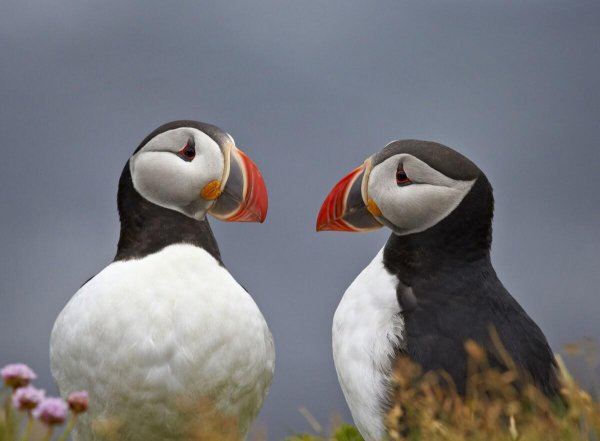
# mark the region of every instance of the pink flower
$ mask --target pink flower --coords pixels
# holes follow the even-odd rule
[[[49,398],[45,398],[33,411],[33,415],[42,422],[48,425],[53,425],[62,424],[66,419],[68,412],[67,404],[63,399],[51,397]]]
[[[68,404],[70,409],[75,413],[80,413],[85,412],[88,408],[89,401],[89,397],[87,391],[77,391],[79,392],[74,392],[69,395],[67,399]]]
[[[5,366],[0,370],[0,374],[2,377],[5,385],[11,387],[15,389],[20,387],[27,386],[31,381],[37,377],[33,370],[26,365],[21,363],[14,364],[9,364]]]
[[[45,398],[45,391],[34,387],[30,385],[16,389],[12,396],[12,402],[14,407],[19,410],[25,411],[29,411],[33,409],[39,405],[41,401]]]

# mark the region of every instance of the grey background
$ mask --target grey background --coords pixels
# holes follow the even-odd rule
[[[349,418],[335,375],[330,349],[330,327],[334,310],[346,287],[382,246],[388,231],[369,234],[314,233],[314,224],[322,199],[339,178],[394,138],[418,138],[437,141],[459,149],[484,169],[495,188],[496,210],[493,260],[502,281],[541,326],[554,349],[587,336],[598,338],[600,179],[600,3],[596,1],[303,1],[219,2],[101,1],[2,1],[0,15],[0,204],[2,211],[0,230],[0,364],[24,360],[40,374],[40,384],[53,391],[48,362],[48,337],[55,317],[81,283],[112,261],[118,235],[115,195],[121,168],[141,139],[161,123],[185,117],[215,123],[230,132],[259,165],[269,188],[270,212],[265,225],[212,223],[226,263],[233,275],[250,290],[270,324],[278,349],[275,381],[260,418],[273,440],[309,426],[296,409],[303,404],[323,423],[336,411]]]

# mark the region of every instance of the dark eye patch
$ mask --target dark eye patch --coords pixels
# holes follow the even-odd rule
[[[186,145],[176,154],[186,162],[191,162],[195,157],[196,153],[195,148],[195,143],[193,138],[187,141]]]
[[[397,185],[400,186],[411,184],[411,181],[404,169],[402,163],[398,168],[396,173],[396,177]]]

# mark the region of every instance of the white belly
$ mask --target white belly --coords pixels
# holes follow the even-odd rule
[[[157,253],[138,260],[114,262],[97,275],[76,293],[57,318],[51,337],[51,357],[52,373],[63,395],[84,389],[90,392],[90,413],[78,424],[76,440],[93,440],[90,420],[107,419],[118,428],[118,440],[183,440],[212,425],[215,429],[238,433],[241,440],[258,412],[269,387],[274,369],[274,351],[272,338],[262,314],[250,296],[217,261],[204,250],[190,245],[171,245]]]
[[[391,364],[395,348],[402,347],[403,343],[401,339],[404,324],[396,295],[397,277],[389,273],[383,265],[383,250],[381,250],[371,263],[365,268],[346,291],[335,313],[332,332],[333,338],[333,355],[339,381],[355,423],[366,441],[378,441],[385,438],[384,413],[383,404],[389,395]]]

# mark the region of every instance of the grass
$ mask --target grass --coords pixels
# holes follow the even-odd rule
[[[391,440],[472,441],[551,441],[600,440],[600,404],[589,393],[581,388],[567,370],[562,358],[557,356],[560,386],[560,398],[549,398],[534,386],[514,368],[504,371],[489,368],[484,350],[473,342],[466,342],[465,347],[469,355],[469,373],[465,396],[459,396],[448,384],[452,382],[442,373],[422,373],[420,367],[407,360],[402,360],[395,374],[395,404],[387,415],[386,422]]]
[[[444,373],[423,372],[419,366],[407,359],[400,360],[394,373],[394,404],[387,414],[385,421],[390,441],[429,441],[600,441],[600,405],[598,399],[578,385],[567,369],[562,358],[557,356],[560,398],[551,399],[546,396],[518,372],[497,337],[493,336],[497,348],[502,355],[509,370],[501,371],[489,367],[485,351],[473,342],[465,342],[465,348],[469,357],[469,371],[466,395],[461,397],[452,386],[452,380]],[[356,429],[350,426],[341,426],[328,436],[301,435],[289,438],[285,441],[357,441],[362,439]],[[567,347],[572,355],[585,356],[587,366],[597,370],[598,365],[597,354],[591,344]]]
[[[561,399],[550,399],[528,382],[514,368],[501,372],[488,366],[485,351],[473,342],[466,342],[465,347],[469,356],[469,372],[466,396],[460,396],[452,387],[448,376],[443,373],[423,373],[419,366],[406,359],[400,361],[394,374],[394,403],[384,420],[391,441],[580,441],[600,441],[600,406],[598,399],[578,385],[565,366],[562,358],[557,356]],[[301,434],[285,438],[285,441],[364,441],[359,432],[351,425],[336,423],[330,433],[323,435],[319,424],[312,421],[316,434]],[[218,435],[222,425],[213,425],[196,430],[189,441],[229,441]],[[595,352],[588,348],[583,353],[580,347],[569,347],[569,352],[586,356],[588,366],[597,369],[598,363]],[[5,414],[0,410],[0,441],[18,441],[21,437],[7,435]],[[41,440],[45,432],[38,427],[31,433],[30,441]],[[120,439],[112,434],[107,440]],[[265,440],[265,437],[256,437],[255,441]],[[306,413],[310,423],[312,417]]]
[[[341,424],[336,428],[335,428],[329,436],[323,437],[308,434],[304,434],[290,437],[286,438],[285,441],[364,441],[358,430],[353,426],[346,424]]]

